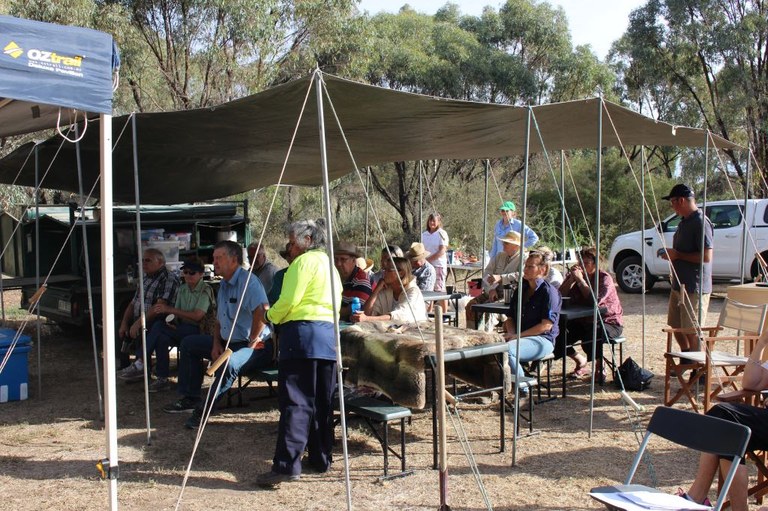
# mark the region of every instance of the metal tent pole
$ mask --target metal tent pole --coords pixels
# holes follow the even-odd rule
[[[419,216],[419,226],[417,232],[421,230],[423,225],[423,166],[423,162],[420,160],[418,163],[418,177],[419,175],[418,184],[418,198],[419,202],[418,206]]]
[[[706,230],[706,215],[707,195],[708,181],[709,159],[709,130],[707,130],[706,135],[704,171],[704,181],[703,200],[702,211],[703,217],[701,235],[702,246],[701,247],[701,254],[699,268],[699,286],[698,293],[699,297],[698,302],[698,322],[700,327],[702,324],[703,309],[702,304],[703,286],[704,264],[704,242]],[[697,337],[697,341],[699,345],[697,349],[701,350],[700,337]]]
[[[516,363],[511,369],[514,379],[514,397],[515,403],[513,417],[512,467],[516,465],[516,458],[517,436],[519,420],[520,399],[519,390],[520,379],[517,374],[517,370],[520,365],[520,343],[523,288],[524,282],[522,277],[525,262],[521,256],[520,259],[518,269],[520,277],[518,286],[517,297],[517,311],[515,320],[516,324],[516,340],[515,338],[516,351],[515,355]],[[526,223],[527,207],[527,193],[530,157],[530,143],[532,112],[532,106],[527,108],[526,125],[525,152],[524,175],[521,214],[520,237],[521,242],[525,239],[523,233]],[[532,394],[528,399],[533,399]]]
[[[323,89],[322,72],[315,71],[315,82],[319,129],[320,147],[324,203],[326,217],[327,237],[327,249],[329,260],[329,271],[332,276],[335,272],[333,246],[331,233],[333,232],[333,218],[331,213],[329,177],[327,155],[323,102]],[[342,429],[342,441],[344,461],[347,504],[347,509],[352,511],[352,501],[349,465],[343,382],[343,372],[341,352],[339,320],[339,313],[335,299],[333,303],[334,315],[334,333],[336,341],[337,373],[340,418]],[[334,297],[342,290],[335,290],[335,279],[331,278],[331,292]]]
[[[35,277],[36,289],[40,291],[40,236],[39,223],[40,219],[39,208],[40,189],[39,166],[39,146],[35,146]],[[35,306],[36,310],[36,331],[37,353],[38,387],[39,398],[43,398],[42,383],[41,351],[42,347],[41,336],[41,325],[40,304],[39,299]]]
[[[131,121],[133,144],[133,156],[134,186],[136,206],[136,221],[137,263],[137,271],[139,278],[139,293],[141,308],[140,307],[142,353],[143,359],[145,409],[146,429],[146,441],[149,446],[151,443],[151,414],[149,404],[149,393],[148,389],[149,381],[149,361],[147,356],[146,343],[146,331],[147,333],[145,302],[144,285],[144,273],[142,268],[142,264],[143,253],[141,243],[141,227],[140,196],[138,166],[137,131],[136,122],[136,115],[133,115]]]
[[[639,241],[640,245],[639,249],[641,256],[641,299],[642,307],[641,330],[641,367],[646,368],[645,359],[645,343],[646,319],[645,315],[646,307],[646,254],[644,236],[641,236]],[[644,233],[645,229],[645,174],[646,166],[644,146],[641,146],[641,233]]]
[[[568,270],[566,263],[566,226],[565,203],[565,160],[564,151],[560,150],[560,163],[561,203],[561,221],[562,243],[562,258],[563,274],[565,275]]]
[[[87,229],[85,223],[85,197],[83,183],[79,126],[75,124],[76,141],[75,146],[77,166],[79,194],[83,202],[81,208],[80,220],[83,239],[83,245],[87,291],[88,306],[90,312],[89,316],[92,339],[95,372],[97,388],[97,396],[99,411],[99,419],[104,420],[103,399],[101,387],[101,379],[99,375],[100,366],[99,368],[98,351],[96,337],[96,329],[94,317],[93,297],[91,275],[89,246],[88,242]]]
[[[604,101],[602,92],[600,91],[598,105],[598,120],[596,170],[597,189],[596,192],[596,238],[595,242],[596,256],[595,264],[596,268],[593,287],[593,292],[595,299],[593,315],[592,358],[592,373],[590,385],[590,402],[589,425],[588,437],[591,438],[593,429],[594,415],[594,394],[596,374],[595,367],[598,322],[600,321],[599,310],[599,293],[601,228],[600,230],[601,218],[601,180],[602,176],[603,114]]]
[[[742,218],[742,234],[740,260],[740,283],[744,285],[746,265],[745,262],[747,242],[748,232],[747,226],[748,218],[748,203],[750,194],[751,160],[751,145],[748,143],[747,152],[747,156],[746,173],[744,187],[744,202]]]
[[[367,200],[366,202],[365,219],[365,226],[364,249],[364,257],[368,258],[369,217],[370,208]],[[371,170],[371,166],[367,167],[365,189],[366,197],[370,197],[370,190],[371,180],[370,176]]]
[[[490,162],[487,158],[485,161],[485,180],[483,216],[483,225],[482,250],[481,267],[485,268],[489,262],[486,258],[487,248],[487,222],[488,200],[488,191],[490,166]]]
[[[101,227],[102,250],[101,261],[103,335],[103,351],[104,355],[103,374],[105,385],[105,425],[107,445],[107,459],[101,462],[107,465],[106,473],[109,483],[109,508],[113,511],[118,509],[117,492],[118,460],[116,405],[115,343],[114,278],[114,264],[112,192],[112,115],[101,114],[100,126],[101,206],[102,204]]]

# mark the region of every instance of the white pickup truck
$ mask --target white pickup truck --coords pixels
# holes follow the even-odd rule
[[[645,251],[646,273],[646,289],[650,289],[657,281],[669,279],[669,262],[656,256],[658,251],[662,246],[671,247],[674,233],[680,220],[679,216],[672,214],[653,228],[620,235],[614,240],[609,257],[609,268],[615,273],[617,282],[623,291],[630,293],[640,293],[642,284],[641,261],[641,250]],[[707,202],[706,213],[714,228],[714,238],[713,279],[719,281],[739,280],[743,228],[741,210],[744,206],[743,199]],[[768,261],[768,199],[750,199],[747,203],[746,219],[748,227],[747,232],[747,241],[743,271],[745,279],[754,279],[760,272],[756,254],[760,254],[764,259]],[[663,234],[664,245],[660,242]]]

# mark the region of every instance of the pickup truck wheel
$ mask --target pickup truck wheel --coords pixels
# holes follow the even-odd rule
[[[616,277],[620,288],[627,293],[640,293],[642,288],[642,261],[640,256],[632,256],[624,258],[620,261],[616,268]],[[650,290],[656,282],[655,278],[646,273],[646,290]]]

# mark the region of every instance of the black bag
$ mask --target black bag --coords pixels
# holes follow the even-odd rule
[[[637,391],[641,391],[649,387],[651,380],[655,374],[642,368],[629,356],[620,366],[618,371],[625,390]],[[618,378],[615,382],[617,386],[622,387]]]

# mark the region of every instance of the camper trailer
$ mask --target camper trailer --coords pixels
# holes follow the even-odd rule
[[[22,292],[21,307],[28,308],[29,300],[47,279],[46,291],[41,297],[39,310],[41,315],[64,326],[84,327],[90,324],[89,316],[92,312],[98,325],[101,320],[101,246],[100,211],[98,207],[87,207],[83,210],[75,204],[65,205],[44,205],[27,208],[21,218],[17,219],[5,212],[0,220],[0,230],[3,246],[10,245],[2,259],[4,289],[20,288]],[[140,206],[140,229],[137,229],[136,206],[114,206],[114,253],[115,303],[119,314],[135,292],[141,266],[137,264],[139,247],[155,247],[165,252],[167,269],[177,273],[185,257],[197,255],[206,263],[212,263],[213,246],[220,240],[234,240],[246,246],[249,242],[248,201],[244,200],[167,206]],[[87,266],[89,270],[93,299],[93,312],[89,308]]]

